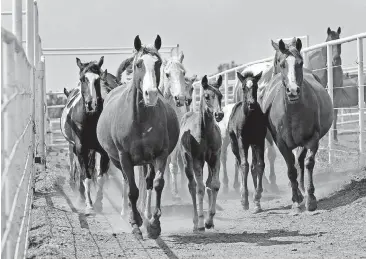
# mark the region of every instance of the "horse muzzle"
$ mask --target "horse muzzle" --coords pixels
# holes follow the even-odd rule
[[[216,112],[214,113],[215,119],[218,123],[219,122],[224,118],[224,114],[221,110],[220,112]]]

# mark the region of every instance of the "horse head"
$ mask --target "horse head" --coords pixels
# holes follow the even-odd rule
[[[301,88],[303,81],[303,58],[300,52],[302,47],[302,43],[300,39],[293,38],[292,42],[286,45],[281,38],[278,44],[272,41],[272,45],[276,51],[274,62],[274,67],[275,71],[279,71],[281,74],[283,86],[286,88],[286,95],[289,102],[294,102],[298,101],[301,95]]]
[[[79,58],[76,58],[77,64],[80,70],[79,72],[80,80],[80,87],[83,100],[87,111],[92,111],[96,109],[97,98],[102,98],[101,94],[100,77],[102,73],[101,67],[104,61],[103,55],[98,62],[94,61],[86,63],[82,63]]]
[[[138,89],[142,93],[144,104],[147,106],[156,106],[158,99],[158,87],[160,82],[162,59],[158,51],[161,46],[161,39],[158,34],[155,40],[154,45],[148,46],[143,46],[140,39],[137,34],[134,41],[135,54],[133,60],[133,77],[132,82]]]
[[[253,111],[257,106],[258,108],[257,98],[258,82],[261,78],[262,74],[262,71],[255,76],[254,75],[250,70],[242,75],[241,73],[237,72],[237,76],[240,81],[242,85],[243,97],[244,108],[249,110],[247,111]]]
[[[185,57],[182,51],[178,57],[174,56],[165,61],[163,67],[163,80],[162,80],[164,92],[164,97],[172,96],[175,103],[177,107],[182,107],[185,103],[188,107],[192,100],[192,96],[190,93],[190,87],[186,82],[185,77],[186,71],[182,63],[184,58]]]
[[[340,58],[341,52],[341,44],[337,44],[339,45],[333,45],[332,48],[332,64],[335,65],[341,65],[341,56]],[[326,42],[339,39],[340,37],[341,32],[341,28],[339,26],[337,30],[338,31],[332,31],[329,26],[327,30],[327,35]]]
[[[201,110],[204,109],[209,115],[213,115],[215,118],[217,122],[219,122],[223,119],[224,115],[224,113],[222,110],[221,103],[223,95],[222,94],[219,89],[222,83],[222,76],[220,75],[217,80],[217,81],[213,83],[209,83],[206,75],[202,78],[201,83],[203,90],[204,88],[203,95],[201,98]]]

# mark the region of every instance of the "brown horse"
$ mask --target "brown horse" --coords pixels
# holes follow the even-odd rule
[[[194,227],[193,231],[204,231],[206,226],[208,230],[214,226],[213,218],[216,211],[216,200],[220,185],[219,173],[220,169],[221,137],[220,130],[214,120],[221,121],[224,115],[221,108],[222,93],[218,90],[222,83],[222,78],[220,75],[216,83],[208,84],[207,75],[202,78],[201,84],[204,91],[201,97],[199,112],[189,112],[184,115],[181,122],[181,128],[179,148],[179,154],[183,160],[185,173],[189,181],[188,186],[192,198],[194,213],[193,219]],[[207,191],[209,199],[209,216],[204,225],[203,201],[205,190],[205,186],[203,182],[203,169],[205,161],[207,163],[209,172],[208,178],[206,182]],[[197,214],[197,206],[196,197],[197,193],[199,201],[199,211]],[[198,187],[198,194],[196,188],[196,187]]]
[[[334,122],[333,126],[334,134],[334,140],[338,142],[337,131],[337,122],[338,108],[343,108],[355,106],[358,104],[358,90],[357,83],[352,85],[352,81],[345,79],[343,74],[341,54],[341,44],[337,44],[339,45],[332,46],[332,54],[333,76],[333,94],[334,116]],[[327,48],[322,48],[309,52],[309,69],[313,70],[313,73],[318,76],[320,80],[323,87],[327,87],[328,82],[327,69]],[[328,27],[327,31],[327,35],[326,42],[339,39],[341,32],[340,26],[337,31],[333,31]]]
[[[135,51],[133,61],[133,78],[126,88],[117,88],[111,91],[104,102],[104,107],[99,119],[97,127],[97,135],[99,141],[113,163],[122,173],[124,178],[128,180],[129,187],[128,194],[131,212],[129,221],[137,238],[142,238],[140,227],[143,223],[142,218],[137,208],[137,202],[139,195],[139,190],[136,185],[134,171],[134,166],[149,165],[150,169],[147,174],[146,179],[147,190],[152,190],[153,186],[156,192],[156,202],[154,215],[147,223],[147,229],[150,237],[157,238],[161,232],[160,222],[161,210],[161,195],[164,185],[164,174],[167,158],[175,147],[179,136],[179,123],[174,110],[158,92],[158,87],[161,76],[161,68],[162,60],[158,52],[161,46],[161,39],[158,35],[153,46],[143,46],[137,35],[134,41]]]
[[[313,170],[315,163],[315,158],[319,145],[319,141],[329,130],[333,121],[333,106],[329,95],[319,81],[310,71],[303,68],[303,58],[300,53],[302,46],[301,40],[294,38],[291,44],[287,45],[281,40],[276,44],[272,44],[276,51],[274,69],[280,72],[272,78],[264,95],[262,105],[262,110],[266,114],[268,121],[268,127],[275,142],[286,162],[288,170],[288,176],[291,182],[293,207],[295,211],[299,211],[299,207],[303,200],[303,196],[298,187],[297,176],[297,171],[295,167],[295,158],[292,150],[299,147],[298,154],[298,161],[300,168],[300,175],[302,179],[302,184],[301,188],[304,192],[303,180],[305,167],[308,175],[307,191],[307,198],[305,203],[307,210],[312,211],[318,207],[314,193],[315,190],[313,182]],[[309,150],[309,156],[305,156]]]
[[[265,163],[264,162],[265,140],[267,129],[266,119],[257,100],[258,82],[262,76],[262,72],[255,76],[254,76],[252,72],[247,72],[243,75],[237,73],[238,78],[242,84],[242,101],[238,102],[233,109],[229,120],[228,129],[232,150],[236,158],[236,163],[240,170],[242,176],[241,197],[242,206],[245,210],[249,209],[247,180],[249,171],[248,154],[249,146],[252,150],[252,161],[251,170],[255,191],[254,197],[255,207],[255,213],[260,212],[261,208],[260,201],[263,190],[262,183],[262,179],[264,172]]]

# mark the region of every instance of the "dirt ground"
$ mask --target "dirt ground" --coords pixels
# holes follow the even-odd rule
[[[162,236],[156,240],[149,239],[143,229],[144,240],[138,240],[132,235],[128,222],[120,217],[121,203],[121,192],[112,181],[117,181],[116,177],[106,184],[103,213],[92,216],[83,215],[84,207],[77,207],[76,196],[71,190],[68,183],[68,164],[66,151],[56,150],[49,153],[47,171],[37,176],[28,253],[28,258],[195,258],[366,258],[366,169],[359,164],[359,159],[346,154],[339,154],[330,169],[326,162],[327,156],[320,151],[315,168],[315,194],[318,200],[318,210],[312,213],[304,212],[296,216],[290,214],[291,201],[290,190],[283,160],[279,153],[276,162],[277,178],[281,194],[264,193],[262,199],[263,212],[258,214],[243,210],[240,203],[240,195],[231,190],[228,195],[219,192],[217,212],[215,219],[215,228],[199,234],[193,233],[192,212],[191,200],[185,190],[183,202],[178,204],[169,200],[170,195],[167,190],[163,195]],[[229,151],[228,170],[232,172],[234,161]],[[230,189],[233,183],[230,175]],[[250,177],[249,186],[253,187]]]

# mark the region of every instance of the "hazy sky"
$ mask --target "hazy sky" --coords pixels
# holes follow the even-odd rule
[[[310,35],[310,45],[325,41],[327,26],[335,30],[341,25],[343,37],[366,31],[366,0],[310,0],[304,1],[282,0],[184,0],[78,0],[39,0],[40,34],[45,48],[69,47],[132,47],[134,38],[138,33],[143,43],[152,43],[158,33],[162,37],[163,45],[174,45],[178,43],[185,56],[184,63],[190,75],[194,73],[200,76],[214,73],[220,63],[234,61],[238,63],[245,63],[274,55],[269,39],[306,35]],[[60,90],[65,86],[69,88],[73,87],[77,81],[77,68],[74,56],[47,57],[47,90]],[[104,67],[114,74],[119,64],[125,57],[121,56],[105,56]],[[348,47],[343,46],[344,62],[349,64],[357,59],[355,43]],[[2,0],[2,10],[11,10],[11,0]],[[11,29],[10,18],[1,18],[5,27]],[[99,59],[100,56],[80,56],[84,61]]]

